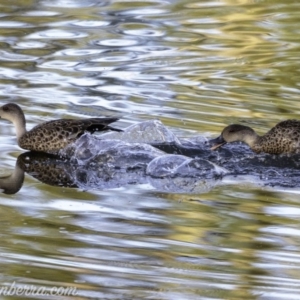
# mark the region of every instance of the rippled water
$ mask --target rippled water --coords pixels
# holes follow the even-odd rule
[[[297,1],[113,1],[88,0],[26,1],[16,0],[0,2],[0,103],[15,102],[24,108],[29,129],[42,121],[67,117],[81,118],[87,116],[116,116],[121,119],[115,125],[120,128],[149,119],[159,119],[178,136],[191,138],[195,136],[216,136],[226,124],[235,122],[250,125],[261,134],[282,119],[298,118],[299,103],[299,6]],[[24,184],[18,193],[11,195],[0,194],[1,235],[1,282],[11,299],[46,299],[43,295],[18,295],[8,288],[32,286],[36,288],[77,288],[74,295],[56,296],[52,299],[71,299],[76,294],[84,299],[299,299],[300,274],[299,191],[295,189],[267,188],[254,184],[246,177],[244,181],[229,181],[201,194],[189,194],[161,192],[148,184],[133,184],[111,189],[73,189],[47,185],[26,174]],[[12,125],[1,120],[0,134],[1,156],[0,176],[12,173],[21,150],[16,144]]]

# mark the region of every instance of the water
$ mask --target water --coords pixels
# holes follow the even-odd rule
[[[64,117],[112,116],[121,118],[115,125],[120,129],[148,120],[160,120],[176,137],[191,139],[217,136],[225,125],[235,122],[252,126],[261,134],[283,119],[298,118],[299,105],[299,6],[298,2],[262,1],[82,1],[17,1],[0,2],[0,91],[1,103],[16,102],[25,109],[28,129],[41,122]],[[247,177],[248,173],[242,178],[233,177],[198,193],[182,193],[164,190],[145,182],[104,189],[64,188],[45,184],[26,174],[22,188],[16,194],[0,194],[1,231],[1,271],[0,280],[3,286],[23,288],[27,286],[46,289],[75,287],[77,296],[85,299],[299,299],[299,188],[261,186],[257,180]],[[1,154],[0,175],[10,175],[14,170],[17,158],[23,152],[17,147],[11,124],[1,120],[0,134]],[[2,299],[45,299],[44,295],[12,295]],[[253,155],[246,151],[244,161],[254,161]],[[65,293],[65,297],[56,295],[52,299],[75,299]],[[261,181],[268,180],[272,174],[264,173]],[[296,178],[289,173],[285,176],[292,181]]]

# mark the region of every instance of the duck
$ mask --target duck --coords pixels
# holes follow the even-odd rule
[[[52,154],[57,154],[63,149],[76,140],[86,132],[94,133],[96,131],[104,131],[108,130],[117,131],[123,131],[120,129],[114,128],[108,125],[118,120],[118,118],[107,117],[103,118],[72,119],[59,119],[46,122],[38,125],[28,131],[26,129],[26,121],[24,113],[20,106],[14,103],[9,103],[0,107],[0,118],[12,122],[15,128],[18,145],[24,149],[37,152],[44,152]]]
[[[238,124],[232,124],[224,128],[220,136],[216,138],[209,141],[209,144],[213,147],[209,148],[213,151],[227,143],[235,142],[240,141],[246,144],[256,153],[265,153],[278,155],[281,154],[291,154],[300,153],[300,120],[286,120],[280,122],[271,129],[264,135],[261,136],[256,133],[255,130],[250,127]]]

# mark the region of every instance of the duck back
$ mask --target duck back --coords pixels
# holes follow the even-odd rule
[[[253,146],[252,150],[258,153],[263,152],[272,154],[293,153],[298,153],[300,150],[300,121],[296,120],[287,120],[279,123],[269,131],[263,136],[259,137],[258,142]]]

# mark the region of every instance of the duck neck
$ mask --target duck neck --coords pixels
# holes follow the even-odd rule
[[[0,178],[0,192],[2,192],[6,194],[14,194],[18,192],[22,186],[23,185],[24,177],[24,171],[18,163],[17,161],[14,172],[9,176]]]
[[[24,114],[23,113],[20,117],[13,120],[13,123],[15,127],[16,132],[16,136],[18,141],[19,142],[21,138],[26,132],[26,122]]]
[[[244,142],[250,146],[250,148],[256,147],[255,146],[259,141],[261,137],[259,135],[258,136],[254,130],[251,134],[252,135],[248,135],[244,137]]]

